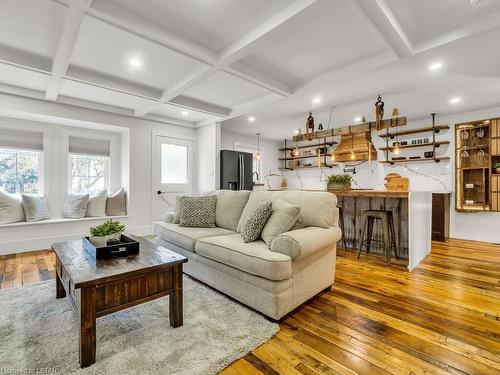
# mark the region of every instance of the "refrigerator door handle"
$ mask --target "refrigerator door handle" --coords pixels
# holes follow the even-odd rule
[[[238,184],[237,189],[240,190],[241,190],[242,178],[242,157],[240,153],[238,156],[238,169],[239,167],[238,174]]]
[[[244,157],[245,156],[241,155],[242,167],[241,169],[242,181],[241,185],[240,190],[244,190],[245,188],[245,162]]]

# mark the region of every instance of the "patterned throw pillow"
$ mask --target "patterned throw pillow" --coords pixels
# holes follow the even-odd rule
[[[249,215],[246,222],[242,225],[241,230],[241,235],[245,243],[256,241],[259,238],[264,227],[272,213],[272,202],[260,202],[256,207],[254,211]]]
[[[210,228],[215,227],[215,219],[217,196],[213,195],[214,196],[202,197],[183,197],[182,202],[182,206],[179,226],[184,227],[191,227]]]

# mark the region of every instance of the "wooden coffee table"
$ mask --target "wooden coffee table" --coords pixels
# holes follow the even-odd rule
[[[96,353],[96,318],[158,298],[169,295],[169,313],[170,325],[177,328],[183,324],[182,268],[187,258],[141,238],[129,236],[140,242],[140,249],[139,254],[102,260],[97,260],[84,250],[81,239],[52,244],[56,257],[56,298],[68,297],[79,313],[80,319],[79,342],[79,355],[81,367],[86,367],[95,363]]]

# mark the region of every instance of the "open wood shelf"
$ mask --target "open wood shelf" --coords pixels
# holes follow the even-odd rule
[[[329,142],[319,144],[311,145],[306,145],[294,147],[279,148],[278,151],[293,151],[295,148],[299,149],[316,148],[320,148],[326,146],[333,146],[333,145],[338,143],[339,142],[331,141]],[[292,142],[294,141],[289,141]]]
[[[296,160],[301,159],[316,158],[321,157],[319,158],[324,158],[325,156],[330,157],[330,154],[314,154],[316,155],[304,156],[292,157],[280,158],[277,160],[283,161]]]
[[[306,169],[329,169],[334,167],[338,165],[336,164],[329,164],[329,165],[318,167],[317,165],[315,166],[300,166],[292,168],[289,167],[285,168],[280,168],[277,170],[287,170]]]
[[[489,145],[481,145],[477,146],[469,146],[461,147],[455,148],[460,151],[465,150],[477,150],[489,148]]]
[[[450,128],[448,125],[436,125],[435,128],[431,126],[422,128],[406,130],[400,131],[396,133],[378,133],[379,137],[384,138],[393,138],[397,136],[416,134],[435,131],[437,133],[442,130],[446,130]]]
[[[381,161],[381,163],[392,164],[403,164],[417,162],[433,161],[438,162],[442,160],[448,160],[451,158],[447,157],[440,156],[433,158],[408,159],[400,160],[393,160]]]
[[[430,147],[434,146],[432,142],[429,143],[405,145],[400,145],[399,148],[402,149],[409,148],[426,147],[430,146]],[[434,142],[434,144],[437,148],[441,145],[449,144],[451,142],[447,141],[438,141]],[[388,146],[390,147],[382,147],[378,149],[382,151],[391,150],[392,150],[397,147],[393,146]]]

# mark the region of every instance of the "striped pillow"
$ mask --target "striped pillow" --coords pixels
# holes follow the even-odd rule
[[[43,220],[50,218],[48,207],[44,197],[38,195],[30,194],[22,194],[22,204],[26,217],[26,222],[31,222]]]

